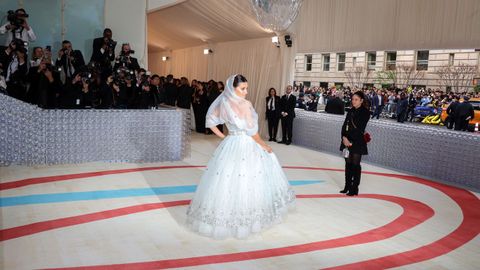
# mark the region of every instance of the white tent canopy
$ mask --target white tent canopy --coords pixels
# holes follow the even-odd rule
[[[480,1],[472,0],[304,0],[296,22],[286,31],[293,37],[293,47],[287,49],[281,36],[282,48],[275,48],[270,39],[274,34],[262,29],[257,22],[249,0],[188,0],[176,5],[150,13],[148,19],[149,69],[161,75],[172,74],[177,77],[185,76],[191,79],[207,80],[211,79],[224,81],[229,75],[236,73],[244,74],[250,82],[250,99],[263,119],[265,97],[269,88],[274,87],[281,93],[284,87],[293,81],[293,66],[295,54],[299,52],[322,52],[418,49],[480,48]],[[205,48],[213,49],[212,55],[202,55]],[[161,61],[161,56],[169,56],[168,61]]]

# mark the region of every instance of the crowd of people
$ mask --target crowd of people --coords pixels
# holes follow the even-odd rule
[[[354,92],[360,91],[364,93],[370,105],[371,117],[378,119],[381,117],[396,119],[398,122],[413,121],[415,117],[415,108],[419,106],[433,108],[440,113],[442,109],[448,106],[447,112],[449,116],[446,122],[447,128],[454,128],[457,130],[466,130],[468,121],[474,117],[474,111],[472,106],[468,101],[472,98],[480,98],[480,93],[469,92],[461,93],[446,93],[438,89],[409,87],[404,89],[394,88],[385,88],[365,87],[361,88],[339,87],[332,87],[327,89],[320,87],[305,87],[300,85],[295,87],[293,94],[298,97],[296,107],[311,111],[317,111],[319,105],[325,105],[325,112],[335,114],[345,114],[345,108],[351,108],[351,98]]]
[[[117,43],[113,38],[113,31],[107,28],[103,32],[103,36],[93,40],[93,50],[90,60],[86,62],[82,52],[74,48],[73,43],[65,39],[59,52],[53,53],[51,46],[41,47],[33,47],[29,56],[28,52],[29,46],[36,38],[34,31],[28,23],[28,15],[24,9],[9,12],[7,23],[0,27],[0,34],[7,35],[6,44],[0,48],[0,91],[18,99],[49,109],[86,109],[90,108],[105,109],[146,109],[164,105],[175,106],[188,109],[192,106],[194,111],[197,133],[211,133],[205,126],[205,116],[210,105],[224,89],[224,83],[215,81],[203,82],[194,80],[190,83],[186,77],[176,79],[172,75],[162,76],[151,74],[140,66],[137,59],[133,57],[134,51],[128,43],[122,43],[119,55],[114,54]],[[383,89],[371,88],[332,87],[327,89],[320,87],[305,87],[301,85],[289,89],[294,98],[284,102],[309,111],[317,111],[319,106],[325,105],[326,113],[344,114],[345,108],[351,107],[351,96],[358,91],[362,91],[370,105],[372,118],[386,117],[395,118],[400,122],[413,121],[415,106],[428,106],[439,108],[446,104],[451,104],[448,110],[450,116],[447,122],[447,127],[464,130],[469,118],[473,118],[473,110],[466,102],[472,97],[480,97],[480,94],[466,93],[458,94],[446,93],[438,89],[396,88]],[[267,96],[267,117],[273,118],[268,106],[282,103],[279,98],[271,100]],[[289,123],[282,121],[287,132],[281,140],[286,143],[290,141]],[[295,111],[289,113],[283,112],[274,118],[289,120]],[[276,126],[272,123],[269,127],[271,140],[275,140]],[[269,93],[276,96],[276,90],[272,88]]]
[[[112,30],[107,28],[103,32],[103,36],[94,39],[92,46],[93,50],[90,60],[86,61],[82,52],[74,48],[74,44],[68,40],[64,40],[59,51],[54,53],[51,46],[41,47],[33,47],[29,56],[29,47],[36,39],[33,28],[28,24],[28,15],[24,9],[19,9],[14,12],[9,12],[8,22],[0,28],[0,34],[7,35],[5,46],[0,47],[0,89],[3,93],[46,109],[87,109],[91,108],[104,109],[147,109],[163,105],[176,106],[189,109],[193,102],[193,107],[198,115],[205,114],[208,107],[223,89],[223,82],[200,82],[195,80],[190,83],[187,78],[176,79],[172,75],[162,76],[151,74],[140,66],[138,61],[134,56],[134,51],[128,43],[122,44],[120,52],[117,56],[115,52],[118,43],[114,40]],[[199,123],[198,127],[201,132],[205,132],[204,125]],[[198,117],[200,122],[203,117]]]

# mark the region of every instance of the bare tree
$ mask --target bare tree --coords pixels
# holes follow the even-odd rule
[[[478,74],[479,70],[477,65],[470,65],[463,63],[455,66],[451,65],[445,65],[440,67],[435,70],[435,74],[439,77],[438,81],[445,87],[451,87],[452,91],[459,93],[462,92],[467,92],[473,89],[473,78]]]
[[[368,83],[369,80],[372,74],[372,71],[362,66],[357,67],[351,68],[345,71],[345,75],[351,87],[362,87],[363,84]]]
[[[403,64],[399,64],[393,69],[377,72],[376,81],[382,84],[390,83],[399,88],[405,89],[410,86],[415,84],[425,76],[425,72],[417,70],[414,65]]]

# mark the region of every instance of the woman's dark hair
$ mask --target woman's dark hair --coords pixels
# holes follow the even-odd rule
[[[268,92],[268,95],[269,97],[272,90],[274,91],[274,96],[278,95],[277,94],[276,89],[272,87],[273,88],[270,88]]]
[[[238,74],[234,77],[233,86],[234,87],[236,87],[241,83],[247,82],[247,80],[243,75],[239,74]]]
[[[352,98],[354,94],[355,95],[359,97],[359,98],[363,100],[362,105],[364,107],[367,109],[371,108],[370,107],[370,103],[366,97],[363,91],[356,91],[352,96]]]

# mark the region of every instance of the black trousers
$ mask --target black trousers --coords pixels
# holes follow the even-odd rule
[[[267,118],[268,124],[269,139],[276,139],[278,130],[279,118],[276,116],[268,116]]]
[[[286,142],[290,142],[292,141],[293,125],[293,117],[288,115],[289,116],[283,117],[281,118],[282,128],[282,141]]]
[[[468,120],[466,120],[466,116],[459,116],[455,117],[455,125],[454,130],[459,130],[466,131],[468,128]]]

